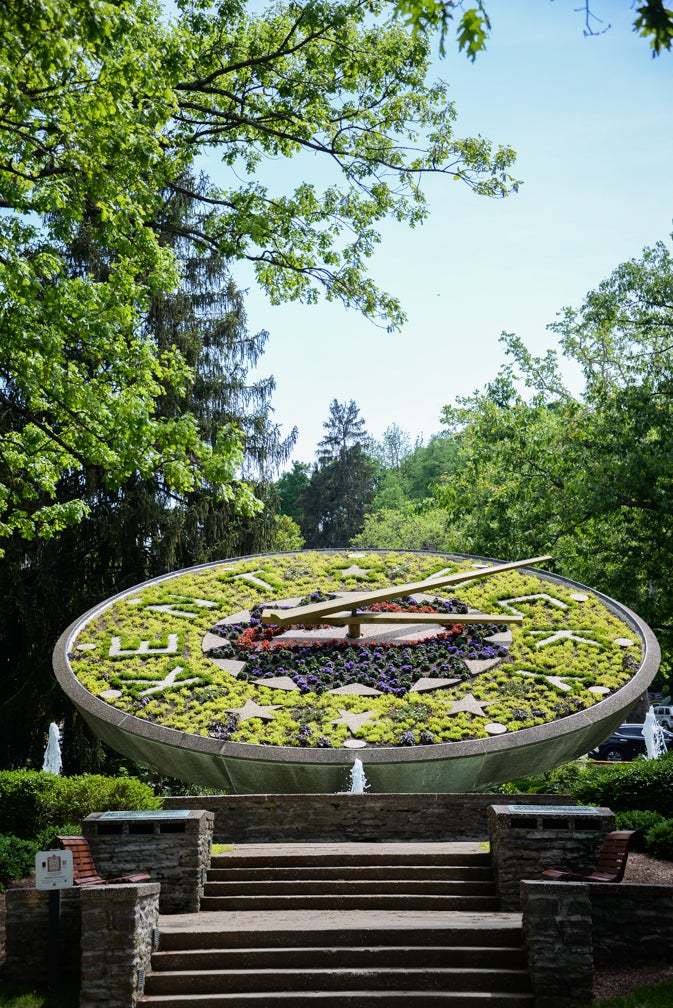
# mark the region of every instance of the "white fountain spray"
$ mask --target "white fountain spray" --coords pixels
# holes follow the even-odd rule
[[[62,767],[62,762],[60,746],[60,732],[57,724],[52,722],[49,727],[48,743],[45,750],[43,766],[43,771],[57,775],[61,773]]]
[[[647,753],[646,757],[648,760],[662,756],[667,752],[667,748],[664,733],[662,727],[657,720],[651,705],[645,717],[642,733],[645,739]]]
[[[363,793],[369,787],[364,770],[362,761],[358,758],[356,758],[351,769],[350,774],[351,785],[350,790],[351,793]]]

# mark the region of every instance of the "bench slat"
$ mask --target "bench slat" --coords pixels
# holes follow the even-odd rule
[[[85,886],[111,884],[128,884],[145,882],[150,880],[150,875],[143,873],[136,873],[111,879],[103,879],[98,873],[91,852],[88,841],[84,837],[60,836],[56,838],[61,848],[72,852],[73,858],[73,880],[75,886]]]
[[[611,832],[606,836],[594,871],[588,874],[583,875],[570,872],[551,869],[547,869],[541,873],[542,877],[554,881],[586,881],[606,883],[617,883],[622,880],[626,868],[629,850],[636,831],[632,830],[620,830]]]

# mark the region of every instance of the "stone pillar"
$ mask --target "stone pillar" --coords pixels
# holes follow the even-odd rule
[[[521,885],[521,899],[524,935],[536,1008],[573,1008],[592,1002],[593,972],[592,917],[588,883],[523,881]]]
[[[80,1008],[134,1008],[143,991],[144,978],[150,967],[153,931],[157,926],[159,911],[159,886],[156,882],[136,885],[129,884],[84,887],[80,890],[82,920]]]
[[[518,911],[520,904],[520,881],[526,879],[539,879],[542,871],[549,868],[585,873],[593,870],[605,837],[615,827],[615,816],[609,809],[579,806],[557,806],[541,807],[521,805],[493,805],[488,810],[489,836],[493,866],[501,910]]]
[[[93,813],[83,821],[83,834],[89,843],[98,872],[106,879],[136,872],[145,872],[161,885],[160,910],[162,914],[197,912],[199,908],[210,860],[213,833],[214,815],[208,811],[173,810],[167,811]]]

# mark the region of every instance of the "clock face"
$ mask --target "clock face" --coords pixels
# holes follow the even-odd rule
[[[374,749],[436,745],[504,736],[560,720],[592,707],[628,683],[640,665],[644,645],[638,633],[594,592],[528,568],[493,571],[494,563],[450,555],[392,552],[309,552],[262,555],[189,570],[150,582],[108,603],[80,623],[68,644],[69,666],[79,682],[94,697],[120,712],[169,729],[228,743],[303,750]]]

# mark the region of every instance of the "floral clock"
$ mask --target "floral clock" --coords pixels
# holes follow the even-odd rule
[[[595,592],[537,568],[551,557],[505,563],[458,555],[383,551],[311,551],[253,556],[194,568],[151,581],[110,600],[84,616],[65,632],[54,653],[58,680],[97,733],[119,751],[177,777],[234,791],[343,791],[346,771],[357,756],[366,764],[368,782],[377,790],[477,790],[585,752],[607,735],[657,672],[658,650],[651,632],[632,612]]]

